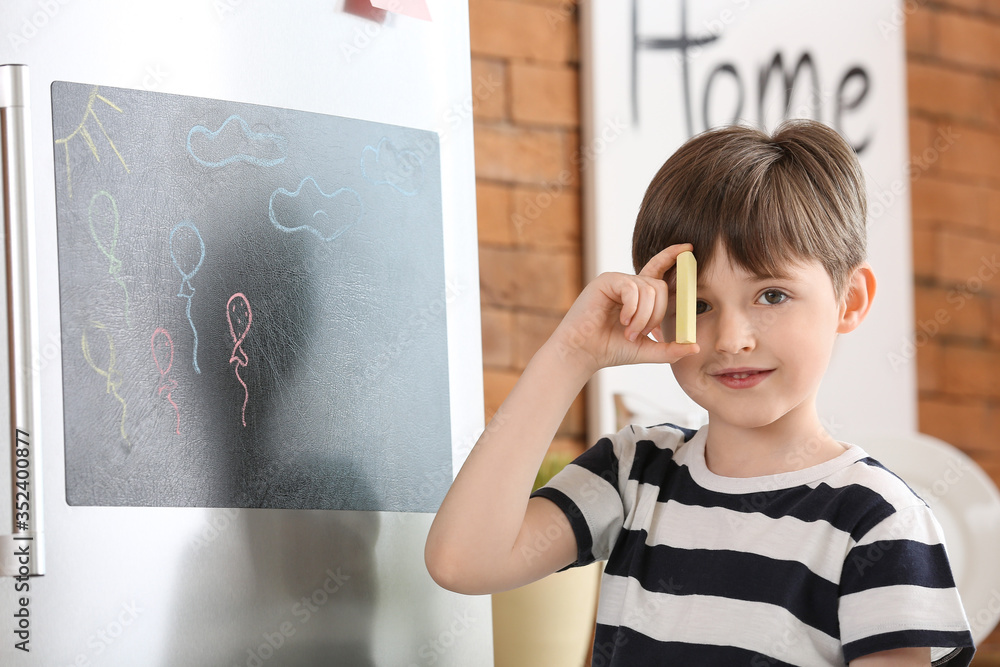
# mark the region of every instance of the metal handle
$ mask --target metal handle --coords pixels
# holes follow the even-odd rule
[[[44,575],[44,535],[42,517],[41,461],[37,429],[36,390],[33,374],[33,364],[37,356],[32,306],[30,238],[33,231],[31,172],[28,125],[29,116],[27,67],[23,65],[0,65],[0,168],[6,249],[7,315],[10,383],[10,421],[11,465],[12,535],[0,535],[0,576]]]

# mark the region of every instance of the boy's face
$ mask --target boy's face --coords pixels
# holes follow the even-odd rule
[[[812,410],[819,385],[830,359],[842,308],[835,296],[831,279],[822,265],[816,261],[787,266],[787,278],[758,279],[732,263],[724,249],[718,248],[712,263],[699,279],[697,290],[697,341],[701,351],[673,363],[672,370],[682,389],[697,403],[708,411],[712,422],[722,421],[739,428],[754,428],[768,425],[797,409]],[[661,327],[665,340],[674,340],[675,311],[672,303]]]

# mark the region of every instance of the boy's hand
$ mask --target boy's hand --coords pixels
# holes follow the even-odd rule
[[[658,330],[666,314],[669,300],[668,285],[662,278],[681,252],[692,249],[691,244],[679,244],[668,247],[650,259],[637,276],[620,273],[603,273],[587,285],[549,340],[562,359],[581,364],[584,371],[591,374],[604,367],[640,363],[670,363],[699,350],[697,344],[655,342],[646,335]]]
[[[657,343],[645,336],[660,325],[667,311],[668,289],[663,277],[680,252],[691,248],[690,243],[669,247],[651,259],[638,275],[605,273],[587,285],[557,329],[529,363],[469,455],[444,500],[429,531],[425,552],[427,567],[434,580],[449,590],[476,595],[502,591],[534,581],[574,562],[578,552],[577,540],[565,513],[550,501],[539,497],[529,499],[532,482],[566,412],[592,374],[604,366],[645,362],[668,363],[699,350],[697,344]]]

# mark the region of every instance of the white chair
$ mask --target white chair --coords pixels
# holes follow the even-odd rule
[[[971,458],[955,447],[935,437],[918,433],[889,433],[855,436],[850,440],[904,480],[932,509],[945,534],[946,546],[958,589],[977,645],[988,636],[1000,620],[1000,492],[990,478]]]

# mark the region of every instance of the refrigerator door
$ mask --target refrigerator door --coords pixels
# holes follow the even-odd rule
[[[437,501],[483,427],[474,174],[467,5],[430,3],[430,21],[391,12],[362,17],[337,2],[262,3],[244,0],[74,3],[63,0],[11,0],[0,15],[0,63],[27,65],[29,109],[30,247],[36,432],[32,434],[32,565],[41,576],[0,578],[0,665],[30,666],[492,665],[490,598],[457,596],[435,586],[423,565],[423,545]],[[310,255],[303,275],[321,276],[303,316],[293,293],[264,290],[277,270],[270,248],[240,225],[219,222],[250,205],[219,185],[229,183],[262,204],[256,210],[270,233]],[[337,468],[295,452],[323,453],[325,443],[293,429],[296,414],[329,430],[342,423],[371,423],[373,440],[353,434],[350,464]],[[268,312],[312,326],[321,312],[339,314],[365,359],[334,353],[328,327],[265,345]],[[311,224],[284,224],[281,212],[293,196],[309,192],[322,200],[354,191],[345,211],[372,226],[330,226],[331,208],[316,205]],[[287,154],[253,154],[233,144],[225,155],[201,151],[198,142],[225,136],[226,110],[260,114],[235,136],[251,143],[267,136]],[[15,549],[16,462],[2,445],[0,546]],[[349,262],[351,242],[385,250],[356,265],[358,280],[338,291],[324,289],[344,264],[323,264],[324,252]],[[419,369],[432,338],[440,348],[440,385],[415,384],[410,392],[400,369]],[[397,219],[436,222],[435,237],[417,235],[403,254],[383,226]],[[266,376],[303,349],[317,356],[296,356],[296,391],[274,391]],[[383,273],[380,261],[409,262],[414,255],[435,258],[440,274]],[[230,457],[198,459],[188,447],[216,447],[233,433]],[[391,301],[394,283],[397,296],[414,285],[433,285],[424,302]],[[248,268],[217,252],[221,239],[258,260]],[[147,207],[146,228],[125,225],[129,200]],[[326,182],[316,173],[340,160],[351,183]],[[411,181],[415,164],[425,178],[430,203],[417,204]],[[375,170],[392,137],[398,144],[393,169]],[[126,175],[144,180],[150,198],[122,190]],[[124,98],[149,115],[120,125]],[[148,250],[149,262],[137,269],[122,261],[130,250]],[[184,382],[214,377],[211,394],[197,394]],[[308,128],[310,142],[296,142],[280,128]],[[201,173],[192,190],[182,190],[177,173]],[[159,162],[156,150],[170,144],[180,152]],[[146,390],[128,389],[128,381],[143,372]],[[184,210],[214,212],[207,220],[182,217]],[[364,311],[382,318],[358,323],[352,314]],[[303,282],[298,273],[279,287],[290,290]],[[176,109],[213,119],[199,125]],[[401,436],[400,424],[412,426],[413,442]],[[202,406],[183,405],[185,388]],[[0,567],[16,567],[17,559],[4,554]],[[122,341],[142,342],[141,357]],[[154,427],[166,436],[142,440]],[[345,446],[332,432],[329,447]],[[78,101],[81,123],[70,120]]]

